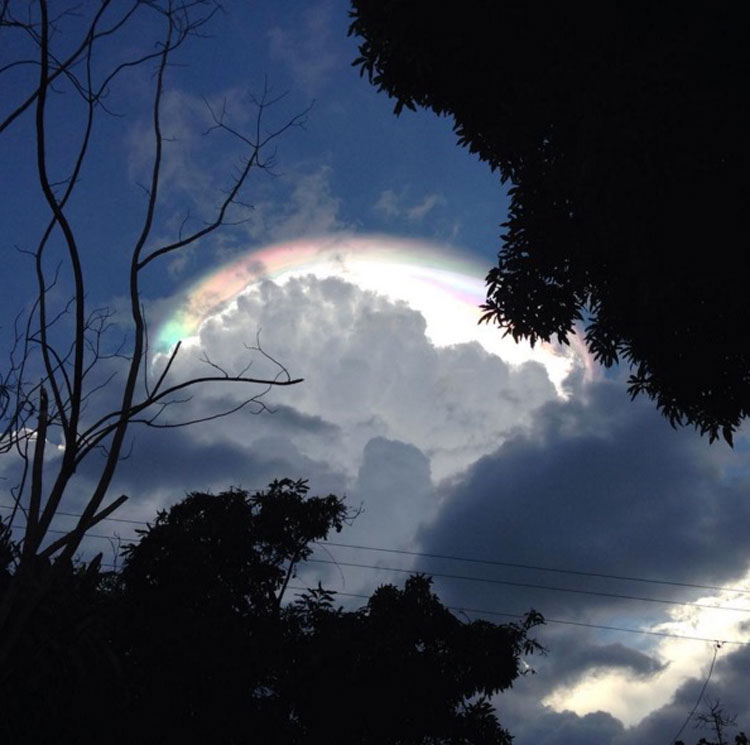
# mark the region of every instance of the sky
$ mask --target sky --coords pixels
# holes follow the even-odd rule
[[[740,432],[734,449],[670,426],[645,399],[631,402],[625,391],[626,370],[601,371],[577,340],[568,348],[517,346],[491,327],[477,327],[485,272],[494,264],[509,200],[495,173],[456,145],[450,121],[424,112],[393,114],[393,105],[350,66],[358,47],[348,35],[348,4],[339,0],[228,3],[198,38],[187,40],[166,73],[162,126],[167,139],[153,245],[210,219],[242,160],[243,142],[214,126],[217,111],[236,132],[254,131],[259,97],[269,91],[261,131],[272,134],[266,169],[253,170],[225,229],[149,267],[141,296],[150,322],[154,377],[178,339],[184,340],[170,376],[205,375],[207,360],[235,372],[251,360],[259,376],[277,373],[276,360],[303,383],[275,390],[231,416],[184,428],[135,430],[110,493],[130,496],[118,518],[144,522],[191,490],[260,489],[275,478],[308,478],[312,493],[343,495],[361,514],[299,573],[300,586],[321,579],[350,608],[384,582],[402,583],[410,570],[431,574],[440,599],[466,616],[506,622],[534,607],[549,620],[535,635],[550,651],[527,661],[533,670],[495,700],[501,721],[522,745],[622,745],[671,741],[691,711],[711,670],[704,703],[719,700],[744,728],[750,726],[750,704],[743,692],[750,668],[750,546],[746,539],[750,511],[747,431]],[[112,308],[112,339],[126,334],[126,265],[141,222],[153,149],[148,116],[154,68],[144,66],[113,84],[69,211],[82,249],[89,307]],[[0,296],[8,320],[34,296],[34,272],[25,250],[34,247],[45,212],[36,179],[28,115],[0,136],[4,268]],[[82,123],[74,95],[62,85],[50,104],[50,160],[63,174]],[[229,384],[213,386],[164,414],[171,424],[234,407],[248,394]],[[115,562],[117,540],[128,541],[138,523],[109,522],[97,527],[83,549]],[[158,27],[146,15],[102,52],[103,61],[132,55]],[[101,466],[95,455],[82,464],[65,510],[75,515]],[[11,101],[29,83],[22,69],[6,80]],[[94,413],[117,392],[117,377],[91,400]],[[74,36],[78,16],[59,20],[59,44]],[[52,298],[64,304],[69,277],[63,267]],[[117,357],[102,361],[101,381],[117,368]],[[0,472],[10,484],[14,466],[3,456]],[[7,348],[14,324],[3,323],[0,341]],[[688,741],[700,739],[691,721],[682,736]],[[7,46],[0,67],[23,47]],[[259,342],[267,357],[248,350]]]

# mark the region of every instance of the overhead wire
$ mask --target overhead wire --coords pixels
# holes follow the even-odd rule
[[[712,676],[718,652],[721,647],[721,643],[717,641],[714,645],[714,650],[708,673],[695,704],[675,736],[671,739],[670,744],[675,743],[680,736],[690,720],[692,719],[705,694],[706,689]]]
[[[336,542],[327,540],[318,542],[318,545],[332,546],[336,547],[402,555],[462,562],[492,566],[498,566],[553,573],[653,584],[741,594],[750,594],[750,589],[720,586],[716,585],[684,582],[670,579],[659,579],[564,568],[463,556],[452,554],[442,554]],[[125,523],[139,525],[148,525],[148,521],[107,517],[106,521]],[[81,514],[59,511],[57,515],[79,518]],[[100,534],[87,533],[88,537],[111,538]],[[10,505],[0,504],[0,508],[11,509]]]
[[[695,589],[702,589],[750,594],[750,589],[731,588],[714,585],[684,582],[673,580],[648,578],[589,571],[569,569],[532,564],[478,558],[455,555],[413,551],[336,542],[325,540],[324,544],[329,546],[427,558],[431,558],[493,566],[498,566],[555,573],[652,584],[674,586]]]
[[[750,591],[716,586],[609,574],[565,569],[444,554],[437,554],[327,541],[321,541],[318,545],[371,551],[482,564],[493,566],[506,566],[531,570],[544,571],[627,581],[637,581],[699,589],[748,593]],[[697,607],[702,609],[750,612],[750,609],[690,602],[574,588],[565,588],[526,582],[426,571],[428,576],[568,593],[590,595],[629,600]],[[544,619],[550,623],[596,629],[715,643],[715,639],[665,632],[589,623],[562,619]],[[306,562],[402,573],[414,574],[416,570],[399,567],[388,567],[327,559],[308,558]],[[497,611],[450,606],[445,606],[454,611],[504,617],[522,618],[522,615]],[[139,525],[148,525],[147,521],[122,518],[105,518],[109,521]],[[88,537],[109,540],[122,540],[121,536],[86,533]],[[335,591],[337,595],[370,599],[367,595]],[[726,644],[745,645],[750,643],[736,640],[720,640]],[[59,511],[57,515],[80,518],[80,514]],[[64,530],[50,529],[50,532],[64,534]],[[102,565],[117,568],[114,564],[103,563]],[[0,508],[10,509],[8,505],[0,504]],[[303,590],[307,588],[291,587],[288,589]],[[136,540],[136,536],[124,538]]]
[[[428,569],[424,573],[436,578],[452,579],[525,588],[564,593],[590,595],[618,599],[694,607],[705,609],[735,612],[750,613],[750,608],[743,608],[694,602],[592,590],[588,590],[493,578],[437,572]],[[331,564],[338,566],[413,574],[416,570],[412,568],[395,567],[348,562],[331,559],[318,559],[310,557],[306,559],[307,563]],[[88,533],[87,537],[108,540],[123,540],[122,536],[96,534]],[[68,531],[49,528],[49,532],[56,534],[64,534]],[[330,542],[326,545],[335,545]],[[386,552],[390,549],[381,549]]]
[[[548,618],[544,616],[544,623],[565,625],[595,629],[672,638],[693,641],[705,642],[713,644],[728,644],[742,646],[749,646],[750,642],[735,640],[718,640],[706,637],[676,634],[668,632],[639,629],[610,625],[596,624],[562,619]],[[484,609],[469,608],[461,606],[444,606],[450,610],[461,613],[472,613],[480,615],[485,615],[523,619],[524,614],[495,611]],[[363,594],[340,591],[331,591],[332,594],[369,600],[371,596]],[[289,585],[288,589],[298,591],[306,591],[310,588]]]
[[[433,577],[461,580],[549,591],[597,596],[620,599],[696,607],[704,609],[721,610],[746,613],[750,613],[750,608],[742,608],[730,606],[723,606],[661,598],[655,598],[651,597],[565,587],[491,578],[426,571],[425,573]],[[309,558],[305,560],[310,563],[333,564],[346,567],[414,574],[415,570],[402,568],[322,559]]]

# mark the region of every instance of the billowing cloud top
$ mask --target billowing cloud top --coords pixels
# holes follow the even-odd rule
[[[479,306],[485,300],[484,263],[451,248],[427,242],[390,236],[339,236],[280,243],[249,251],[192,284],[175,303],[173,312],[160,323],[156,339],[161,350],[170,349],[178,340],[195,335],[204,321],[230,305],[239,296],[260,281],[269,279],[282,285],[292,278],[311,275],[319,278],[338,277],[390,299],[404,302],[421,313],[426,318],[428,335],[433,342],[442,346],[475,339],[490,351],[513,363],[533,360],[544,363],[558,387],[571,368],[574,353],[564,348],[540,344],[535,350],[527,344],[517,344],[490,327],[477,325],[481,314]],[[580,361],[588,359],[582,347],[578,346],[576,352]]]

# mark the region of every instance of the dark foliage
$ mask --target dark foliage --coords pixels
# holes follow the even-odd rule
[[[714,440],[721,434],[730,444],[733,432],[750,411],[750,295],[746,287],[749,270],[745,222],[750,115],[743,93],[749,56],[745,30],[736,3],[689,4],[589,2],[565,3],[483,0],[468,4],[389,0],[353,0],[351,32],[361,39],[360,56],[354,63],[377,87],[396,99],[396,111],[419,106],[453,117],[459,141],[511,182],[511,204],[497,266],[489,272],[485,320],[496,322],[516,339],[567,341],[576,321],[585,319],[587,346],[607,367],[621,360],[631,363],[630,394],[648,394],[673,424],[691,424]]]
[[[320,587],[306,591],[290,603],[282,603],[289,582],[315,542],[342,528],[350,516],[338,497],[307,497],[307,482],[284,479],[255,494],[235,489],[217,495],[194,493],[158,516],[135,543],[126,547],[121,571],[101,574],[97,566],[71,568],[48,592],[20,647],[20,660],[33,647],[34,670],[18,668],[4,686],[3,743],[79,743],[217,745],[261,743],[273,745],[509,745],[511,737],[499,724],[488,697],[511,686],[518,675],[521,656],[542,649],[527,634],[543,618],[532,611],[522,623],[505,625],[461,621],[440,603],[427,576],[412,576],[401,589],[388,585],[378,589],[363,608],[350,612],[334,606],[334,596]],[[10,572],[14,548],[6,535],[0,550]],[[0,566],[0,600],[9,574]]]
[[[743,731],[734,736],[734,745],[749,745],[750,741]],[[723,740],[718,741],[710,741],[702,737],[697,743],[697,745],[728,745],[727,741]],[[686,745],[683,741],[675,741],[674,745]]]
[[[421,574],[408,579],[403,590],[391,585],[380,587],[361,610],[349,614],[333,608],[332,598],[321,591],[305,593],[289,610],[297,633],[302,634],[298,648],[303,654],[289,661],[292,674],[281,682],[281,698],[292,703],[292,712],[301,725],[299,742],[375,745],[397,743],[509,745],[512,737],[500,726],[488,699],[496,692],[508,689],[519,675],[519,657],[541,649],[525,635],[529,629],[543,620],[538,614],[530,613],[523,624],[500,626],[483,621],[463,622],[446,609],[431,591],[431,580]],[[335,700],[337,713],[332,718],[329,705]]]
[[[277,702],[262,692],[273,691],[285,637],[281,595],[298,562],[310,555],[312,542],[326,537],[330,529],[341,530],[347,509],[336,496],[306,498],[307,484],[286,479],[273,482],[267,490],[252,495],[238,489],[215,495],[195,492],[166,512],[160,512],[153,526],[142,532],[140,541],[125,548],[125,563],[119,576],[121,607],[116,639],[119,655],[128,660],[130,692],[128,720],[142,743],[219,743],[250,742],[249,732],[274,718]]]
[[[121,576],[124,628],[119,632],[131,670],[131,731],[137,728],[142,742],[217,743],[351,744],[358,743],[505,743],[509,741],[484,697],[509,687],[518,674],[519,655],[536,649],[525,633],[540,617],[532,615],[525,626],[497,626],[482,622],[462,624],[430,592],[427,578],[411,578],[403,591],[390,586],[379,589],[364,609],[349,613],[333,607],[332,596],[321,589],[307,592],[290,605],[281,605],[282,593],[298,564],[311,554],[310,544],[342,526],[347,512],[337,497],[306,498],[306,483],[283,480],[252,496],[237,490],[217,495],[193,494],[158,518],[136,545],[128,546]]]
[[[27,592],[39,592],[42,596],[35,613],[23,620],[23,632],[7,662],[0,670],[0,742],[4,745],[28,745],[40,743],[71,745],[106,742],[101,735],[112,726],[113,716],[122,705],[122,667],[110,644],[109,625],[112,618],[107,597],[101,590],[101,578],[94,563],[91,568],[68,564],[53,583],[48,582],[52,566],[49,561],[38,559],[33,566],[25,567],[31,576],[25,586]],[[0,603],[4,599],[18,552],[9,531],[0,530]]]

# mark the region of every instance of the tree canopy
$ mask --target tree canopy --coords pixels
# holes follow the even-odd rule
[[[306,482],[283,479],[252,495],[236,488],[216,495],[195,492],[162,513],[125,549],[122,569],[104,574],[74,566],[47,596],[23,640],[10,682],[0,689],[5,704],[0,733],[9,742],[80,742],[238,745],[253,742],[290,745],[510,745],[511,737],[499,723],[489,697],[510,687],[520,673],[520,658],[541,648],[526,633],[543,619],[533,611],[518,623],[503,625],[461,619],[440,603],[425,575],[411,576],[402,589],[388,584],[377,589],[362,608],[348,611],[334,605],[334,595],[319,586],[290,598],[290,582],[316,542],[350,519],[342,500],[334,496],[308,498]],[[32,671],[21,664],[34,644],[41,648]],[[0,534],[0,558],[14,550],[7,534]],[[32,722],[26,715],[32,704],[39,714]],[[0,598],[6,573],[0,565]]]
[[[497,265],[488,272],[484,320],[495,322],[516,339],[567,341],[577,321],[585,322],[587,348],[607,367],[623,360],[631,364],[629,393],[649,395],[673,425],[690,423],[713,440],[722,435],[727,441],[750,410],[749,294],[744,212],[747,203],[748,113],[743,94],[749,52],[735,3],[681,5],[603,2],[597,3],[502,2],[484,0],[470,4],[353,0],[351,32],[361,40],[355,65],[381,90],[396,99],[395,112],[420,106],[453,118],[458,140],[510,183],[510,207]]]

